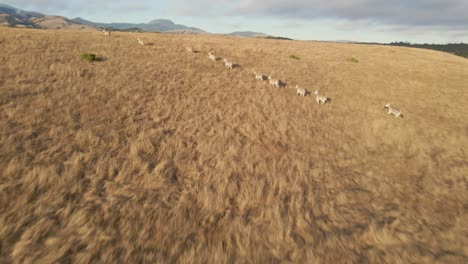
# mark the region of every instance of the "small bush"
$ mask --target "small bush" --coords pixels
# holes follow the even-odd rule
[[[97,61],[98,59],[96,55],[94,54],[84,53],[80,55],[81,58],[90,62]]]
[[[300,57],[299,57],[295,55],[290,55],[289,58],[292,59],[296,60],[300,60]]]
[[[349,58],[348,57],[347,61],[355,63],[358,63],[359,61],[359,60],[353,57]]]

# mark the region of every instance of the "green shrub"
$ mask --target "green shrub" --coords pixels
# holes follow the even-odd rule
[[[289,58],[296,60],[300,60],[300,57],[299,57],[295,55],[290,55]]]
[[[97,61],[98,59],[96,55],[94,54],[86,53],[82,53],[80,56],[81,58],[90,62]]]
[[[358,63],[359,61],[359,60],[353,57],[349,58],[348,57],[347,61],[355,63]]]

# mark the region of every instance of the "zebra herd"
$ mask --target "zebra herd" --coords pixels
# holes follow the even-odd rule
[[[273,79],[271,75],[266,75],[259,73],[255,70],[252,70],[256,80],[263,81],[268,80],[271,85],[277,88],[285,87],[287,85],[279,79]],[[390,104],[386,104],[384,108],[388,111],[388,114],[392,115],[397,118],[399,117],[403,117],[401,111],[396,108],[392,107]],[[317,89],[314,93],[316,97],[316,102],[319,104],[326,104],[331,99],[326,96],[320,94]],[[302,88],[298,85],[296,85],[296,94],[300,96],[305,97],[308,93],[307,89]],[[215,61],[222,59],[211,52],[212,51],[208,51],[208,59]],[[231,62],[225,58],[223,60],[227,68],[233,69],[233,65],[238,65]],[[185,47],[185,50],[190,53],[195,53],[195,50],[191,47]]]
[[[254,70],[253,69],[253,73],[255,77],[255,80],[264,81],[268,80],[269,84],[277,88],[285,87],[287,83],[285,83],[279,79],[275,79],[270,75],[261,74]],[[317,89],[314,93],[316,96],[316,102],[320,104],[324,104],[329,102],[329,98],[323,95],[320,95]],[[225,58],[223,58],[224,63],[226,67],[232,69],[235,67],[240,67],[239,64],[234,63]],[[307,90],[296,85],[296,94],[300,96],[304,97],[308,94]],[[221,59],[221,57],[217,56],[210,51],[208,53],[208,58],[213,61],[217,61]],[[190,53],[196,53],[192,47],[185,47],[185,50]]]
[[[255,80],[264,81],[268,80],[269,84],[277,88],[285,87],[286,83],[283,82],[279,79],[275,79],[270,75],[266,75],[258,73],[253,69],[253,73],[255,76]],[[396,118],[404,117],[402,113],[399,109],[392,107],[388,102],[384,107],[389,115],[392,115]],[[317,89],[314,93],[316,97],[316,102],[319,104],[325,104],[331,100],[328,97],[320,94]],[[224,65],[229,69],[233,69],[241,66],[225,58],[223,58]],[[300,96],[305,97],[309,92],[304,88],[302,88],[298,85],[296,85],[296,94]],[[213,51],[208,51],[208,58],[213,61],[217,61],[222,59],[211,52]],[[102,31],[105,37],[110,38],[111,32],[104,29]],[[195,53],[196,51],[191,47],[185,47],[185,50],[190,53]],[[145,46],[144,42],[138,38],[137,39],[138,43],[143,46]]]

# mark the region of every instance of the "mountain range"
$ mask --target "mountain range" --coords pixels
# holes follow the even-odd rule
[[[31,28],[58,29],[69,29],[86,30],[103,29],[125,31],[165,32],[167,33],[190,34],[210,34],[210,33],[198,28],[177,24],[170,20],[166,19],[156,19],[146,23],[101,23],[89,21],[79,17],[71,19],[61,16],[47,15],[36,12],[24,11],[8,5],[0,3],[0,26]],[[240,32],[234,32],[225,35],[245,37],[268,37],[268,35],[263,33],[247,31]]]
[[[166,19],[156,19],[151,21],[147,23],[98,23],[86,20],[78,17],[71,20],[76,23],[86,25],[97,28],[101,28],[123,30],[133,28],[148,32],[173,32],[182,31],[189,32],[195,34],[203,34],[208,33],[198,28],[192,27],[188,27],[184,25],[176,24],[170,20]]]
[[[88,30],[94,28],[89,26],[82,24],[77,23],[65,17],[61,16],[55,16],[45,15],[37,12],[33,12],[21,10],[5,4],[0,4],[0,26],[18,27],[29,28],[41,28],[64,29],[75,29]]]

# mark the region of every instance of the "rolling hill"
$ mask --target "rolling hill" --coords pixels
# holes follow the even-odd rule
[[[225,37],[217,35],[183,35],[115,32],[109,40],[99,32],[2,28],[0,36],[0,249],[0,263],[306,263],[467,263],[467,224],[468,126],[468,60],[442,52],[402,47]],[[298,97],[294,88],[297,83],[311,92],[316,90],[332,99],[328,104],[318,106],[313,95]],[[254,78],[253,69],[287,82],[286,88],[278,89]],[[209,50],[242,65],[233,71],[207,58]],[[396,119],[388,115],[383,108],[387,102],[401,109],[405,118]],[[90,64],[79,57],[84,52],[97,54],[102,60]],[[185,52],[186,45],[195,48],[199,53]],[[139,47],[135,38],[139,38],[149,45]],[[289,59],[292,53],[300,59]]]

